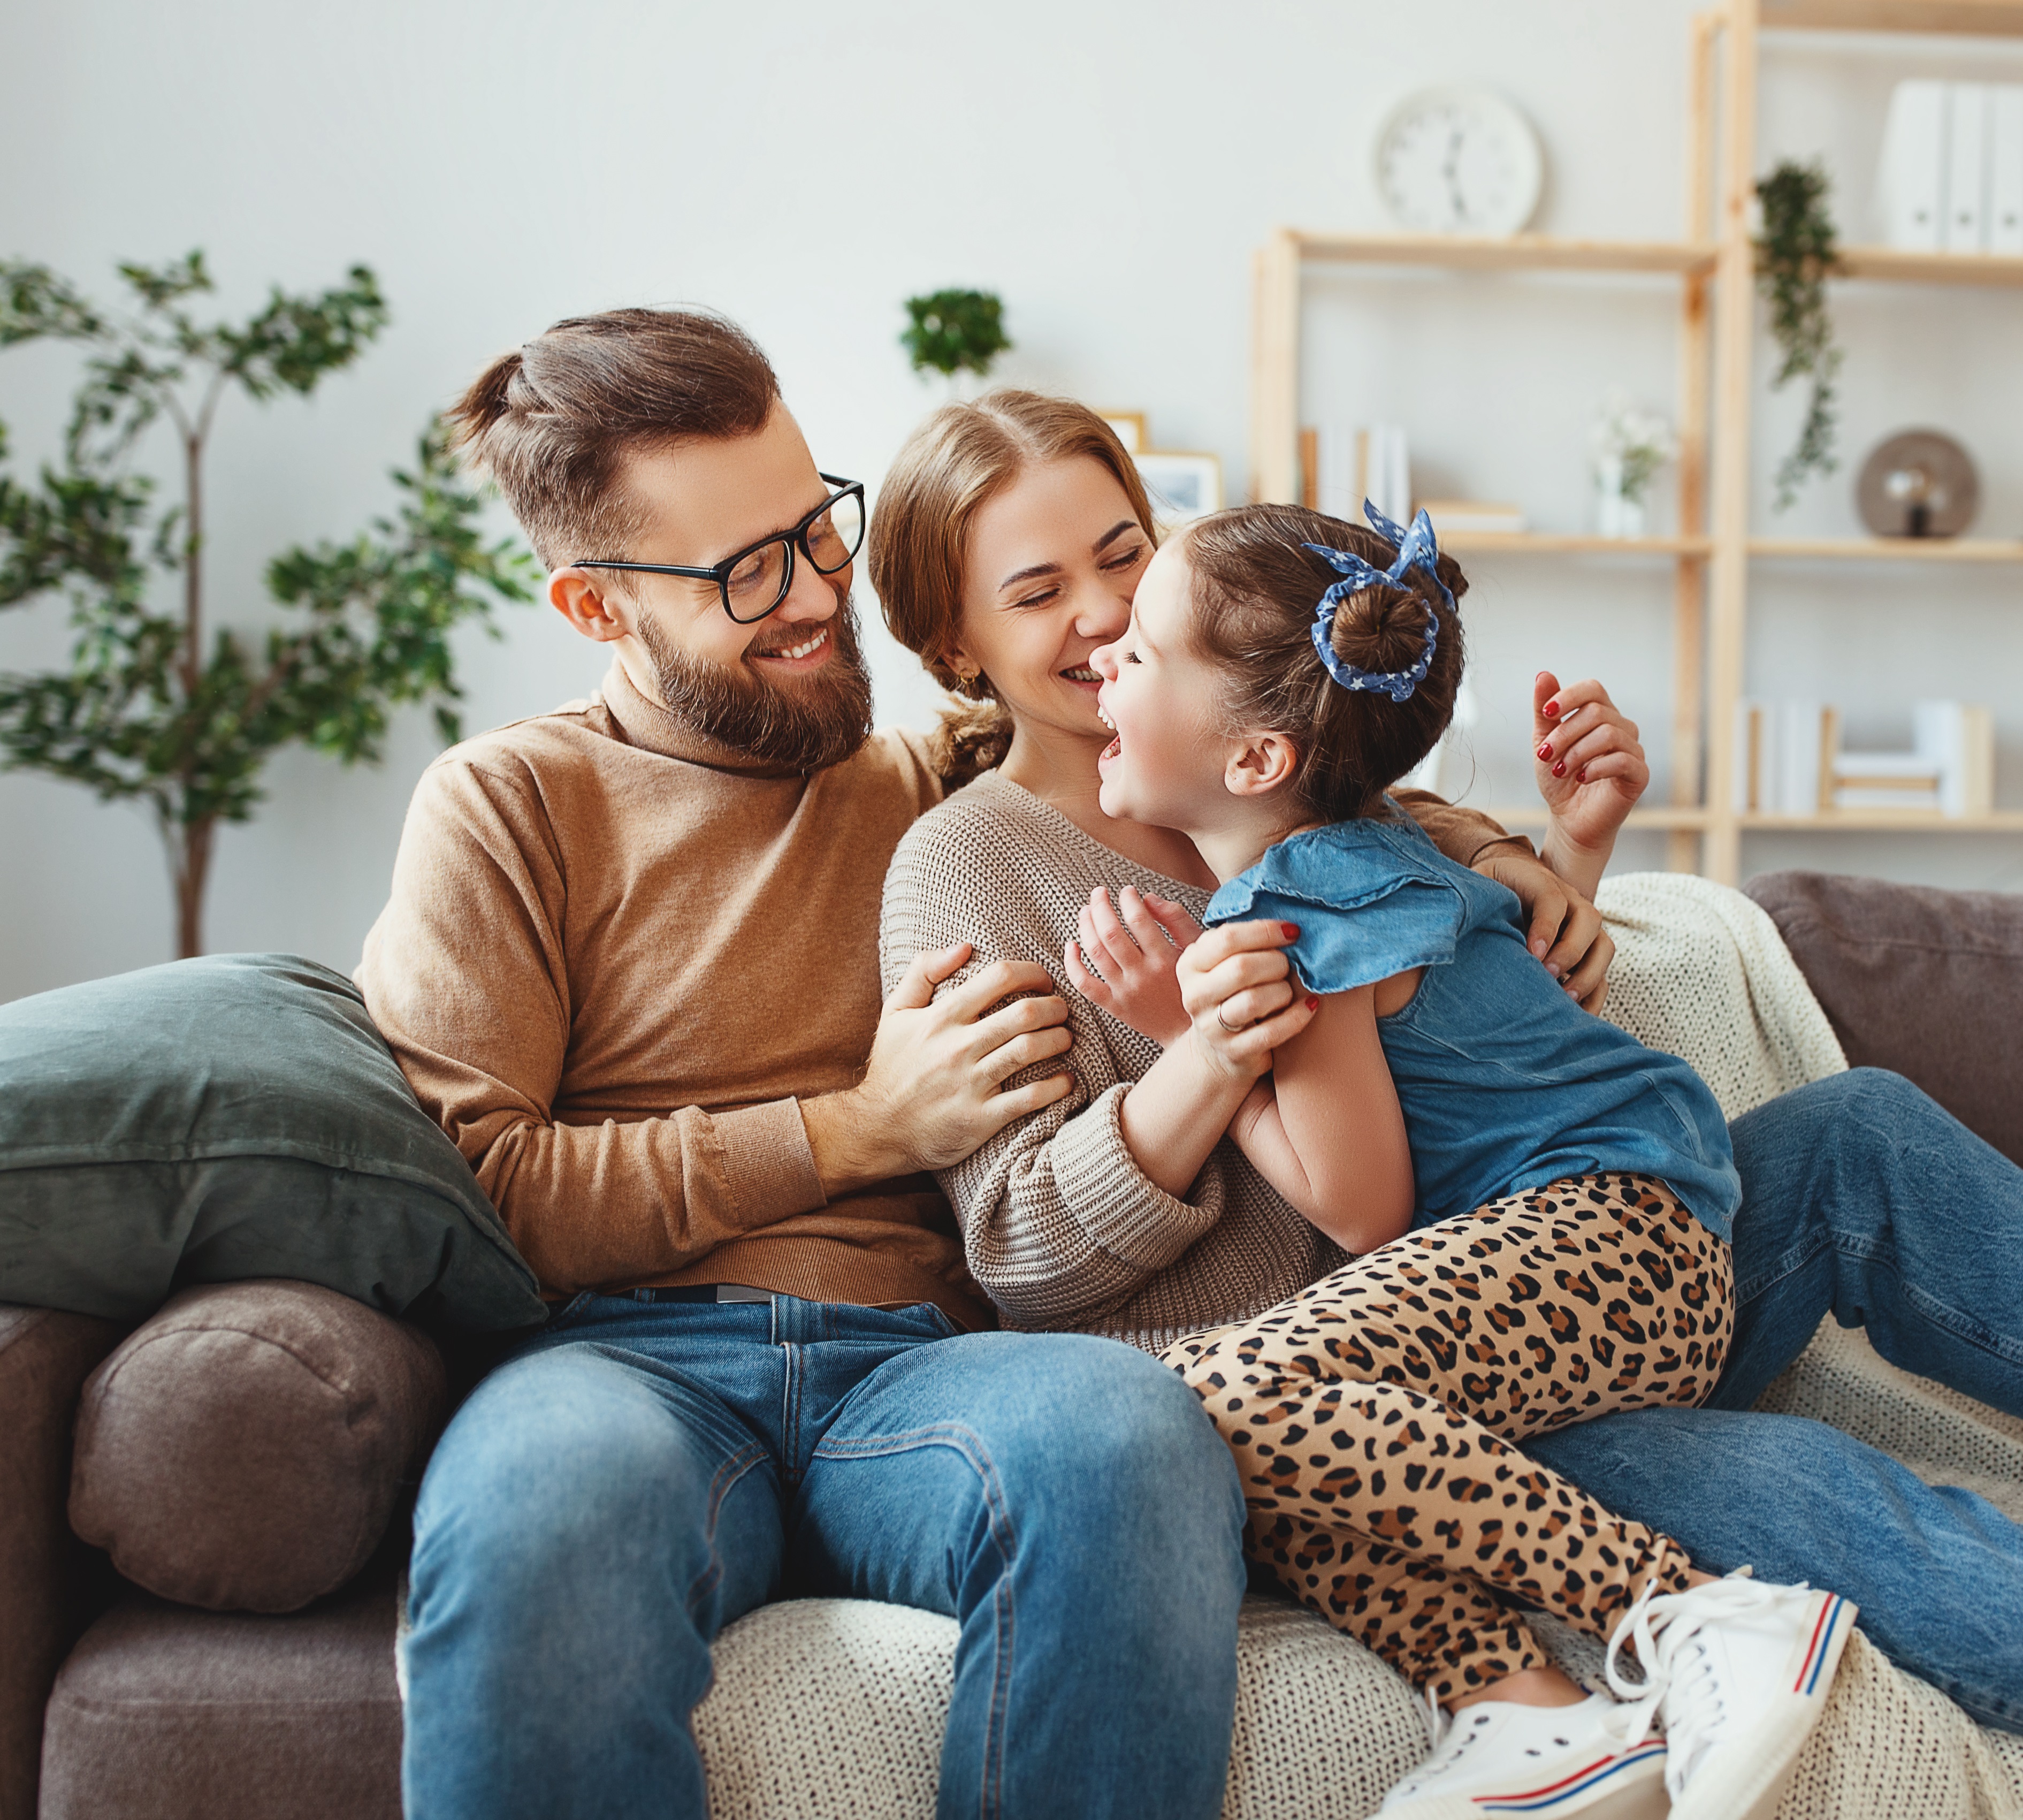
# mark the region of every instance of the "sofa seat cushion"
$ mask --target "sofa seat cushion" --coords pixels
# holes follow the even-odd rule
[[[159,1820],[399,1820],[401,1716],[393,1661],[396,1595],[391,1573],[379,1573],[312,1609],[287,1617],[201,1613],[136,1593],[111,1609],[86,1634],[58,1675],[44,1735],[40,1820],[105,1820],[108,1815],[144,1815]]]
[[[352,983],[330,969],[290,955],[251,954],[185,960],[0,1005],[0,1300],[137,1322],[184,1285],[284,1276],[315,1282],[398,1316],[430,1316],[481,1332],[538,1324],[545,1314],[533,1276],[456,1147],[419,1105]]]
[[[274,1613],[294,1610],[345,1584],[372,1556],[405,1493],[417,1484],[448,1403],[443,1362],[433,1342],[418,1329],[323,1287],[294,1282],[254,1282],[185,1290],[124,1340],[86,1382],[79,1409],[68,1511],[78,1535],[107,1551],[125,1576],[163,1597],[214,1609]]]
[[[2023,894],[1951,891],[1805,871],[1778,871],[1751,880],[1747,891],[1772,917],[1830,1019],[1851,1066],[1883,1067],[1906,1076],[1996,1149],[2023,1164],[2023,1068],[2018,1068],[2017,1030],[2023,1023]]]

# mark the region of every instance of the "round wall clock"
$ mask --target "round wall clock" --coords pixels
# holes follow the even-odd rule
[[[1376,177],[1380,193],[1398,226],[1414,232],[1493,236],[1515,234],[1524,227],[1536,209],[1542,184],[1543,163],[1538,137],[1516,108],[1493,92],[1476,88],[1444,87],[1419,92],[1401,102],[1385,121],[1376,143]]]

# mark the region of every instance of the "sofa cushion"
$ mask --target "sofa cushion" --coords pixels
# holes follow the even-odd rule
[[[1804,871],[1783,871],[1758,877],[1746,888],[1772,917],[1834,1026],[1850,1066],[1885,1067],[1906,1076],[1997,1149],[2023,1163],[2023,1075],[2014,1062],[2023,1016],[2023,895],[1944,890]]]
[[[111,1322],[49,1310],[0,1307],[0,1817],[29,1816],[35,1812],[43,1708],[58,1667],[84,1622],[79,1571],[84,1553],[65,1519],[64,1502],[70,1478],[71,1426],[82,1385],[93,1368],[117,1342],[123,1330]]]
[[[183,961],[0,1005],[0,1300],[137,1321],[154,1311],[173,1289],[190,1284],[285,1276],[320,1284],[396,1314],[432,1315],[481,1331],[538,1323],[544,1315],[532,1276],[460,1154],[418,1103],[351,982],[316,963],[276,954]]]
[[[424,1333],[324,1288],[291,1282],[258,1282],[185,1290],[126,1338],[88,1379],[79,1410],[68,1510],[78,1535],[108,1551],[120,1573],[160,1596],[215,1610],[294,1611],[346,1584],[373,1555],[405,1488],[416,1483],[446,1409],[445,1375],[439,1353]]]
[[[195,1612],[137,1593],[116,1605],[89,1629],[62,1669],[49,1703],[43,1747],[41,1820],[102,1820],[119,1815],[156,1820],[399,1820],[402,1719],[393,1664],[395,1597],[391,1574],[375,1574],[311,1610],[287,1618]]]

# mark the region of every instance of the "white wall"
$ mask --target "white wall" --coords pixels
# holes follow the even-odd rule
[[[1548,148],[1547,232],[1670,238],[1679,231],[1686,21],[1695,0],[1033,0],[1015,9],[880,0],[862,5],[357,0],[339,9],[207,0],[77,0],[13,13],[0,71],[0,245],[108,293],[112,262],[207,249],[232,312],[255,305],[269,281],[314,287],[360,258],[378,269],[396,316],[382,343],[312,401],[225,407],[211,473],[216,612],[254,622],[264,559],[287,543],[346,534],[387,504],[383,471],[484,360],[560,316],[630,302],[704,301],[731,312],[768,346],[822,465],[874,479],[929,398],[895,344],[904,295],[951,283],[1000,290],[1018,346],[1001,376],[1148,412],[1161,445],[1219,451],[1239,486],[1246,474],[1248,255],[1271,225],[1380,228],[1367,164],[1374,123],[1402,93],[1436,81],[1491,82],[1538,123]],[[1520,499],[1541,529],[1582,524],[1584,425],[1611,383],[1670,408],[1669,292],[1632,283],[1328,279],[1311,286],[1307,416],[1395,415],[1411,429],[1429,491]],[[1887,739],[1912,694],[1950,693],[1999,702],[2004,800],[2023,801],[2023,630],[2015,576],[1816,571],[1783,576],[1760,601],[1750,654],[1757,687],[1841,701],[1855,736]],[[407,795],[433,744],[419,716],[399,731],[384,770],[350,774],[300,753],[277,762],[262,818],[222,835],[209,914],[212,947],[293,949],[349,968],[382,896]],[[0,999],[167,957],[171,919],[162,862],[148,823],[67,785],[0,777]],[[1532,561],[1478,568],[1470,621],[1487,714],[1477,736],[1480,800],[1524,788],[1526,678],[1541,665],[1603,673],[1654,734],[1666,720],[1669,577],[1658,567]],[[1873,291],[1844,293],[1847,453],[1911,421],[1954,428],[1982,458],[1989,533],[2023,529],[2015,295]],[[1765,69],[1765,153],[1827,152],[1850,237],[1866,238],[1872,150],[1893,66],[1870,50],[1794,39]],[[550,613],[529,610],[463,654],[474,726],[536,712],[593,684],[600,665]],[[1748,866],[1806,863],[1952,883],[2023,887],[2023,844],[2010,839],[1753,839]],[[61,350],[0,354],[0,403],[19,464],[49,453],[73,368]],[[60,610],[47,606],[0,615],[0,668],[42,666],[65,647]],[[931,702],[910,659],[878,638],[880,712],[918,721]],[[1852,531],[1849,472],[1790,515],[1794,531]],[[1974,64],[1956,46],[1919,63],[1939,75]]]

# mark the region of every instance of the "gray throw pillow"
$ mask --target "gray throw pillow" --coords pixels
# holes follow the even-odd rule
[[[536,1324],[545,1316],[534,1278],[461,1155],[416,1100],[353,983],[331,969],[294,956],[251,954],[179,961],[0,1005],[0,1301],[135,1321],[186,1285],[285,1276],[320,1285],[397,1315],[489,1331]]]

